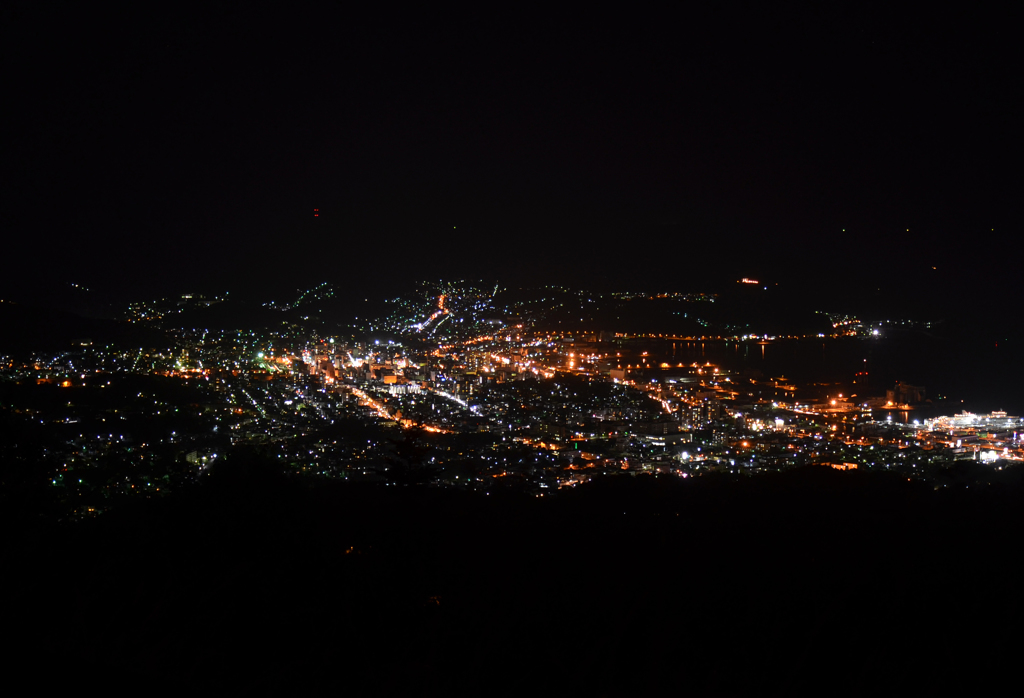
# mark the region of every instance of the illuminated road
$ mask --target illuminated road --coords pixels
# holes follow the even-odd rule
[[[423,332],[427,327],[439,317],[446,316],[451,312],[443,306],[446,298],[446,294],[441,294],[438,299],[438,309],[432,315],[422,322],[417,324],[412,325],[412,328],[419,332]]]
[[[391,415],[383,405],[358,388],[348,385],[341,385],[342,388],[349,391],[358,399],[360,404],[370,408],[380,417],[387,420],[396,422],[402,427],[407,429],[420,428],[426,431],[437,433],[454,433],[447,429],[433,425],[423,424],[415,424],[410,420],[402,419],[400,420]]]

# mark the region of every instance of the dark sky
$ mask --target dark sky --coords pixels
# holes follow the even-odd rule
[[[247,8],[155,11],[5,10],[5,104],[16,117],[6,128],[4,207],[6,289],[73,281],[123,293],[146,293],[190,287],[280,289],[331,280],[348,287],[439,277],[686,287],[716,275],[847,281],[896,277],[957,287],[1015,289],[1020,190],[1021,56],[1010,18],[966,9],[915,14],[867,14],[859,4],[835,5],[817,13],[751,14],[738,6],[718,13],[529,14],[519,9],[487,15],[386,13],[371,17],[340,10],[299,14]]]

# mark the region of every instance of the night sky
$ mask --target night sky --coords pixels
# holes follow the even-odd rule
[[[5,10],[7,113],[4,208],[6,293],[73,281],[125,296],[199,288],[275,291],[331,280],[343,288],[387,288],[398,280],[483,277],[507,282],[689,288],[716,277],[760,276],[785,281],[934,284],[941,293],[967,289],[1005,294],[1016,290],[1020,186],[1020,54],[1007,17],[965,11],[870,15],[852,3],[813,13],[755,14],[736,6],[716,14],[592,13],[406,14],[398,9],[373,17],[338,10],[297,14],[252,9],[95,11],[65,8]]]

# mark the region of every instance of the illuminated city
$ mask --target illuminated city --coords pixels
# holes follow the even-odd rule
[[[1000,8],[684,5],[679,12],[477,8],[233,4],[105,6],[15,3],[5,14],[6,133],[0,321],[0,551],[9,683],[54,693],[415,696],[723,696],[1002,695],[1018,683],[1024,570],[1024,288],[1019,177],[1018,20]]]
[[[38,431],[46,449],[10,455],[47,464],[51,495],[60,516],[94,516],[126,497],[155,497],[199,481],[208,468],[237,446],[252,446],[278,461],[286,471],[323,478],[403,485],[414,483],[483,491],[513,488],[539,497],[602,476],[669,475],[684,478],[713,473],[750,475],[806,466],[891,471],[941,487],[950,485],[949,468],[964,460],[990,465],[974,475],[981,482],[999,479],[999,471],[1024,459],[1024,420],[1004,412],[916,417],[922,407],[935,409],[924,388],[903,383],[872,394],[867,370],[837,382],[801,381],[766,374],[734,357],[794,351],[807,344],[871,352],[894,331],[884,321],[851,335],[848,320],[832,323],[832,331],[778,336],[725,333],[701,316],[719,299],[712,293],[591,293],[560,287],[514,290],[442,281],[385,302],[386,316],[359,318],[357,326],[329,325],[318,318],[336,295],[328,283],[303,291],[292,302],[264,302],[265,312],[287,315],[280,329],[231,330],[188,327],[188,318],[230,298],[183,294],[177,299],[131,303],[123,320],[163,332],[161,344],[137,347],[82,340],[62,352],[34,355],[29,362],[4,357],[2,374],[11,401],[30,400],[8,412],[18,432]],[[620,307],[654,307],[688,331],[633,333],[595,329]]]

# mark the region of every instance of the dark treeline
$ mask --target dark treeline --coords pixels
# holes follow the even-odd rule
[[[925,694],[941,688],[990,694],[1012,675],[1019,651],[1021,557],[1017,545],[1024,527],[1021,486],[935,490],[929,485],[873,474],[807,469],[740,480],[706,477],[691,481],[625,476],[602,480],[553,496],[317,483],[286,477],[271,463],[253,457],[228,461],[192,492],[127,506],[79,524],[36,524],[23,512],[7,510],[4,627],[19,649],[6,655],[12,669],[57,684],[119,688],[291,693],[524,695],[529,694],[643,695],[671,690],[692,695],[812,695]]]

